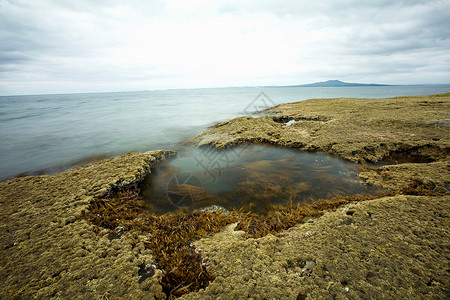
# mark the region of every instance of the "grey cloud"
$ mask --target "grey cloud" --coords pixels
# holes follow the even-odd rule
[[[88,56],[107,47],[107,39],[112,40],[113,31],[111,27],[116,24],[110,24],[99,17],[92,14],[92,10],[87,10],[81,17],[85,17],[87,21],[77,19],[77,12],[71,9],[60,9],[49,2],[43,1],[30,2],[18,1],[8,1],[2,3],[0,7],[0,69],[8,67],[7,69],[22,68],[22,62],[31,62],[45,64],[48,57],[59,57],[63,58]],[[88,1],[76,1],[78,9],[86,9]],[[58,1],[59,5],[68,4],[69,1]]]
[[[21,63],[30,61],[32,58],[25,54],[17,51],[9,51],[11,52],[4,51],[0,51],[0,64],[5,64],[5,65]]]
[[[382,54],[390,55],[401,52],[405,53],[417,51],[421,51],[424,49],[442,49],[450,47],[450,33],[447,25],[450,23],[450,18],[447,12],[450,11],[450,3],[442,7],[431,5],[425,7],[422,5],[413,6],[392,11],[384,10],[382,14],[378,14],[376,18],[360,24],[357,23],[347,27],[349,31],[336,42],[340,45],[345,48],[348,54],[357,54],[361,55]]]
[[[242,1],[224,4],[221,9],[223,13],[271,12],[281,18],[289,18],[293,20],[300,20],[304,25],[303,30],[330,32],[337,32],[330,44],[339,47],[333,51],[343,50],[350,54],[377,54],[419,50],[430,47],[436,47],[440,48],[449,47],[450,29],[450,1],[434,0],[408,0],[394,1],[390,0],[368,1],[353,0],[345,1],[326,0],[322,1],[295,1],[265,0],[263,1]]]
[[[386,0],[370,1],[352,0],[346,1],[326,0],[318,1],[302,0],[298,1],[282,0],[254,0],[252,1],[241,1],[231,2],[225,1],[221,6],[221,10],[226,13],[270,12],[280,17],[294,16],[313,17],[316,15],[325,15],[332,19],[364,18],[368,14],[372,15],[384,10],[388,10],[394,7],[406,7],[426,2],[424,1],[416,1],[412,0],[398,1]],[[440,1],[429,1],[427,3]]]

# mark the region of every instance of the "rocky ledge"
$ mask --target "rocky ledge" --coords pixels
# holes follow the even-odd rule
[[[191,141],[199,145],[210,145],[218,148],[229,147],[247,142],[272,144],[304,150],[326,152],[355,162],[378,162],[382,160],[402,162],[428,162],[446,159],[450,150],[450,121],[449,117],[450,107],[450,94],[429,96],[401,97],[382,99],[315,99],[279,105],[263,112],[274,115],[259,117],[240,117],[218,124],[212,129],[202,133]]]
[[[84,217],[95,197],[104,197],[116,190],[125,189],[130,190],[149,173],[153,164],[175,153],[168,151],[155,151],[140,154],[130,153],[120,157],[108,159],[49,176],[34,176],[18,178],[0,183],[0,279],[2,283],[0,291],[0,299],[74,299],[96,299],[103,295],[117,296],[132,295],[131,299],[141,299],[149,295],[154,295],[161,298],[165,296],[156,276],[146,280],[144,284],[137,283],[140,278],[139,271],[142,265],[153,265],[153,256],[140,242],[132,248],[131,241],[137,238],[138,232],[128,231],[123,234],[120,239],[112,237],[110,231],[89,224]]]

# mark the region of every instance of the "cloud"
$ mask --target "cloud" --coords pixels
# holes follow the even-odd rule
[[[450,33],[448,28],[450,5],[449,1],[352,1],[290,1],[270,0],[230,1],[182,0],[150,1],[126,0],[100,1],[0,0],[0,94],[123,90],[252,85],[295,84],[336,78],[362,82],[409,83],[446,83],[450,77]]]

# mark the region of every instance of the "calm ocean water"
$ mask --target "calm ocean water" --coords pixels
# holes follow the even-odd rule
[[[119,155],[131,151],[146,151],[164,148],[176,150],[180,142],[199,133],[215,123],[261,109],[266,105],[277,104],[315,98],[352,97],[379,98],[396,96],[436,94],[450,92],[450,86],[384,86],[386,87],[294,88],[234,88],[179,90],[80,94],[17,96],[0,96],[0,181],[23,174],[32,174],[53,173],[96,158]],[[258,98],[258,103],[252,103],[263,91],[270,99]]]

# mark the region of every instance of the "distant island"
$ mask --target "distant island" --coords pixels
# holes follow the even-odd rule
[[[365,86],[390,86],[392,85],[382,84],[371,84],[351,83],[344,82],[337,80],[328,80],[328,81],[312,83],[312,84],[295,85],[285,86],[286,87],[349,87],[360,86],[358,87]]]

